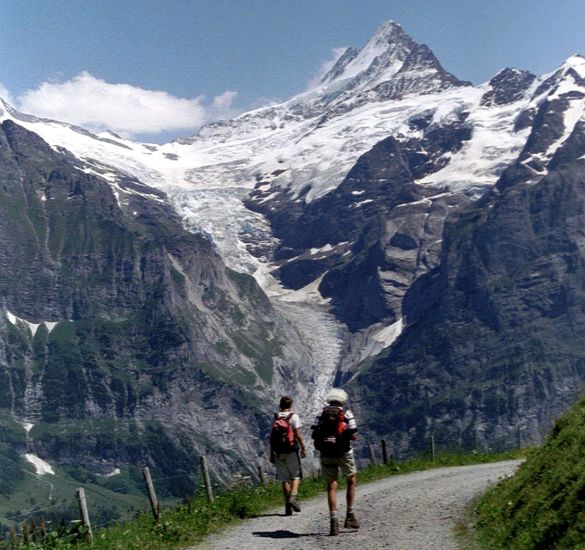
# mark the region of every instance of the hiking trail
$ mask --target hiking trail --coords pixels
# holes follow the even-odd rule
[[[326,494],[301,502],[302,512],[288,517],[284,515],[284,506],[210,536],[202,543],[186,550],[215,549],[234,550],[281,549],[288,548],[353,550],[357,549],[426,550],[432,549],[449,550],[458,548],[453,531],[456,524],[461,518],[465,507],[473,497],[481,493],[501,478],[512,474],[521,461],[517,460],[479,465],[439,468],[396,476],[361,485],[358,477],[358,489],[355,510],[362,527],[356,531],[344,529],[345,493],[338,494],[338,516],[341,528],[338,536],[330,537]]]

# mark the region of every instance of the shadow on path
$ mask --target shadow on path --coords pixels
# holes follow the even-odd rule
[[[256,531],[252,533],[254,536],[266,538],[282,539],[295,538],[305,537],[320,536],[324,534],[320,533],[311,533],[301,534],[297,533],[287,530],[277,530],[275,531]]]

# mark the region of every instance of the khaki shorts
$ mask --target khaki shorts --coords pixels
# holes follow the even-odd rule
[[[338,479],[339,469],[346,478],[357,474],[356,466],[353,451],[351,450],[342,457],[338,458],[321,458],[322,476],[327,482],[336,480]]]
[[[300,472],[301,470],[299,457],[296,452],[291,453],[283,453],[276,456],[275,464],[277,473],[276,477],[278,481],[289,481],[300,478]]]

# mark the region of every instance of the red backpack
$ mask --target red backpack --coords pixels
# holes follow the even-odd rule
[[[296,451],[296,446],[295,435],[291,425],[290,421],[294,413],[290,412],[286,417],[282,417],[277,413],[275,414],[270,437],[270,444],[271,450],[277,454],[290,453]]]
[[[317,423],[313,428],[312,436],[316,450],[320,451],[323,457],[333,458],[342,457],[350,448],[348,427],[343,408],[333,405],[329,405],[324,408],[319,418]]]

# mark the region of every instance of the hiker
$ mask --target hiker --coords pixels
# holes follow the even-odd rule
[[[274,420],[270,438],[270,462],[276,465],[277,479],[282,482],[283,493],[285,501],[285,515],[292,515],[293,511],[300,512],[301,508],[297,498],[298,491],[302,475],[301,459],[306,457],[306,450],[300,429],[302,425],[298,415],[291,410],[293,401],[290,396],[282,396],[279,405],[279,410],[274,416]]]
[[[326,395],[325,399],[328,404],[322,411],[314,424],[312,436],[316,450],[320,451],[322,475],[327,482],[328,503],[330,515],[330,535],[339,535],[339,522],[337,518],[337,501],[338,475],[340,470],[347,480],[347,491],[346,495],[347,507],[344,528],[359,529],[359,523],[354,512],[354,507],[357,478],[357,472],[354,455],[351,445],[351,441],[356,439],[357,427],[353,413],[348,409],[344,408],[348,399],[347,393],[343,389],[334,388]]]

